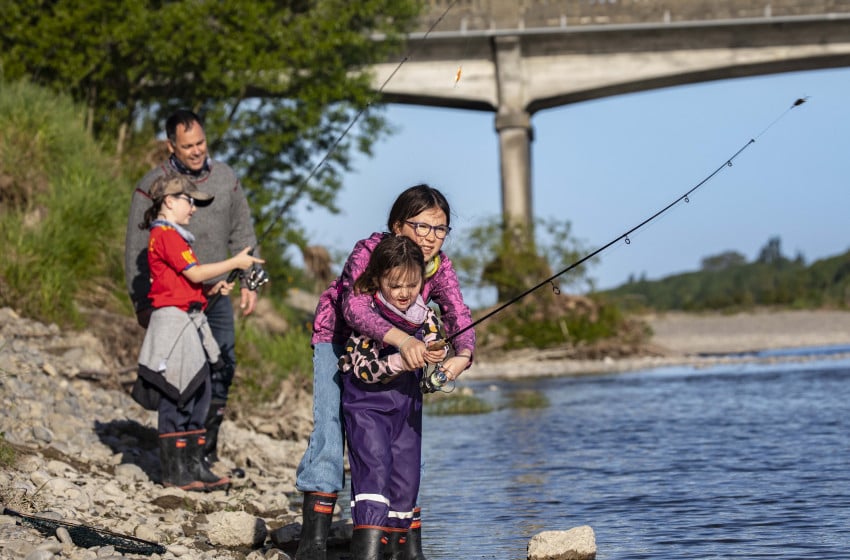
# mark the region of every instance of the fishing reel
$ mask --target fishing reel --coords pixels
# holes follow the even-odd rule
[[[433,393],[439,391],[449,393],[453,391],[455,387],[455,380],[449,380],[446,374],[442,368],[442,361],[440,362],[426,365],[423,369],[420,385],[423,394]],[[450,355],[451,348],[447,340],[444,335],[443,337],[428,343],[427,348],[430,351],[445,349],[444,359]]]
[[[450,380],[442,369],[441,364],[428,364],[423,370],[422,377],[420,381],[420,387],[424,395],[425,394],[433,393],[439,391],[449,393],[453,391],[455,387],[455,380]]]
[[[263,285],[269,282],[270,278],[267,272],[259,265],[255,264],[247,271],[242,274],[242,281],[249,290],[256,291]]]

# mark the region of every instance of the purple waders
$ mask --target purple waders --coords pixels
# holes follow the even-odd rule
[[[349,460],[351,471],[352,516],[355,527],[378,527],[390,530],[407,530],[411,524],[420,481],[422,418],[422,393],[418,383],[421,371],[403,373],[391,382],[370,384],[361,382],[353,375],[344,375],[342,400],[345,430],[349,443]]]

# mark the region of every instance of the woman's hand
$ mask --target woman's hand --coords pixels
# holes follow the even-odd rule
[[[426,362],[426,347],[423,341],[411,336],[404,340],[399,347],[399,353],[400,353],[406,369],[412,371],[425,366]]]

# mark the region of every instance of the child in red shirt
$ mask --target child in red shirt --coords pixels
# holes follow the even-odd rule
[[[152,205],[146,212],[140,228],[150,230],[147,255],[151,276],[150,296],[154,308],[139,357],[139,376],[159,390],[158,425],[163,485],[190,490],[206,491],[229,486],[229,479],[211,473],[202,459],[206,431],[204,425],[211,398],[210,370],[221,365],[219,348],[213,337],[203,311],[207,304],[207,296],[229,294],[234,284],[221,279],[205,292],[203,283],[226,274],[235,269],[244,269],[265,261],[250,256],[250,246],[228,260],[200,265],[192,249],[193,236],[186,228],[197,207],[213,203],[213,196],[198,189],[187,176],[174,174],[157,178],[150,190]]]

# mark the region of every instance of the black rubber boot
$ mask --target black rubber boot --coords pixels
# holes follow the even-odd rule
[[[190,447],[193,436],[184,432],[159,434],[160,457],[162,476],[162,485],[168,487],[175,487],[189,491],[206,491],[205,484],[195,476],[192,458],[190,454]]]
[[[204,457],[204,453],[206,442],[206,432],[202,430],[196,432],[192,432],[189,441],[191,465],[195,479],[200,480],[204,485],[205,490],[227,490],[230,486],[231,482],[229,478],[219,476],[210,470]]]
[[[205,422],[205,427],[207,431],[203,457],[208,466],[213,464],[219,460],[217,450],[219,430],[224,419],[226,408],[226,401],[218,400],[211,401]]]
[[[421,527],[421,508],[414,508],[414,516],[409,530],[406,536],[406,541],[403,546],[404,555],[400,557],[404,560],[427,560],[422,550]]]
[[[378,528],[354,528],[350,550],[352,560],[383,560],[383,555],[384,545],[387,543],[385,534],[383,530]]]
[[[302,529],[298,548],[295,555],[295,560],[327,560],[327,540],[332,520],[334,508],[337,498],[337,493],[306,492],[304,496],[302,510]]]
[[[407,533],[399,531],[394,531],[389,533],[383,555],[383,560],[405,560],[405,549]]]

